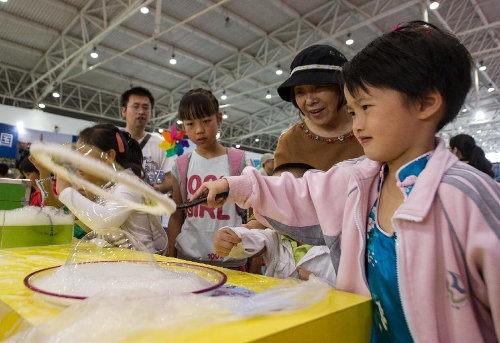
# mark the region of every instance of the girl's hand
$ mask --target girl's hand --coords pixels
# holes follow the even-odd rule
[[[228,183],[226,179],[223,178],[215,181],[204,182],[189,200],[191,201],[199,198],[203,196],[207,196],[207,203],[206,207],[213,208],[223,206],[225,199],[220,199],[216,200],[215,197],[217,194],[227,192],[229,191],[229,187]]]
[[[71,185],[70,183],[66,181],[61,178],[57,178],[56,176],[56,188],[57,194],[61,194],[61,192],[65,189],[69,187],[71,187]]]
[[[214,252],[220,256],[224,257],[228,256],[233,247],[243,240],[233,231],[229,228],[225,227],[217,231],[214,237]]]
[[[37,162],[35,158],[33,156],[29,156],[28,158],[31,163],[35,166],[39,173],[41,180],[50,176],[50,171]]]

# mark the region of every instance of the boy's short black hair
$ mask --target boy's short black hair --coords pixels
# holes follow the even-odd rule
[[[26,157],[25,157],[21,160],[19,164],[19,168],[18,168],[22,173],[26,173],[33,172],[39,173],[38,169],[35,166],[29,159],[27,155]]]
[[[367,92],[367,87],[386,88],[398,91],[409,101],[422,99],[431,92],[437,90],[443,97],[445,109],[445,114],[438,124],[437,131],[453,120],[457,115],[462,107],[471,85],[471,77],[472,59],[469,52],[455,36],[433,25],[423,21],[413,21],[408,23],[398,25],[396,29],[376,39],[369,44],[350,61],[343,66],[342,74],[346,87],[351,94],[355,95],[359,89]]]
[[[4,163],[0,163],[0,176],[7,175],[9,171],[9,167],[8,165]]]
[[[178,111],[178,116],[180,120],[188,120],[201,119],[219,113],[219,102],[210,90],[199,88],[193,89],[184,94],[180,101]]]
[[[152,94],[148,89],[141,87],[133,87],[121,94],[120,101],[120,106],[125,108],[128,104],[129,99],[131,95],[145,96],[148,97],[151,103],[151,108],[153,108],[155,103],[155,102],[154,98]]]

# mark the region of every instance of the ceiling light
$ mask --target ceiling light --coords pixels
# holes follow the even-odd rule
[[[277,66],[276,74],[279,75],[283,74],[283,70],[281,68],[279,63]]]
[[[351,37],[351,35],[349,32],[347,35],[347,40],[345,42],[346,45],[351,45],[355,42],[354,41]]]
[[[8,0],[0,0],[0,2],[4,3],[8,2]]]
[[[175,122],[179,125],[182,125],[183,123],[183,121],[182,120],[178,120]]]
[[[487,68],[483,63],[485,62],[481,61],[480,60],[480,65],[479,70],[482,71],[486,70]]]
[[[38,107],[42,109],[46,107],[45,104],[41,103],[40,104],[39,102]]]
[[[484,119],[484,112],[482,110],[478,110],[475,115],[475,119],[480,120]]]
[[[90,57],[94,58],[94,59],[98,58],[98,53],[96,52],[96,48],[94,45],[94,47],[91,53],[90,52]]]
[[[463,108],[462,111],[464,113],[468,111],[467,108]]]
[[[483,131],[479,129],[479,130],[476,131],[476,133],[481,133]]]
[[[238,144],[234,146],[237,148],[240,148],[240,145]]]
[[[141,7],[140,12],[144,14],[150,13],[149,12],[149,8],[144,6],[145,7]]]
[[[227,113],[226,112],[225,110],[222,117],[223,119],[227,119],[228,117]]]
[[[437,9],[439,6],[439,2],[435,1],[434,1],[430,3],[429,8],[433,10]]]
[[[272,96],[271,95],[269,90],[267,90],[266,99],[271,99]]]
[[[52,95],[55,99],[56,98],[60,97],[60,94],[57,92],[53,92]]]
[[[227,96],[225,90],[223,90],[221,97],[222,100],[226,100],[227,98]]]
[[[173,53],[171,58],[169,62],[170,64],[174,65],[178,62],[177,61],[175,57],[175,54]]]
[[[489,87],[487,90],[489,92],[493,92],[495,90],[491,83],[490,82]]]
[[[259,138],[257,138],[256,137],[255,142],[259,142]]]

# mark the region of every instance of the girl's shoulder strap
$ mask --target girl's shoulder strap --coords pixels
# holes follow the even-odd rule
[[[230,170],[230,174],[231,176],[235,176],[240,175],[245,166],[245,152],[242,150],[234,148],[228,148],[228,154]]]
[[[230,171],[230,176],[235,176],[240,175],[242,171],[246,166],[245,161],[245,153],[243,150],[232,148],[228,148],[228,155]],[[183,202],[187,202],[187,177],[188,167],[191,155],[191,153],[180,155],[176,160],[180,178],[180,189],[181,195]]]
[[[231,176],[236,176],[241,175],[242,171],[246,166],[245,156],[245,152],[242,150],[234,148],[228,148],[227,152],[229,161],[230,173]],[[243,219],[243,223],[246,223],[247,211],[235,205],[237,212]]]
[[[181,193],[182,201],[185,202],[187,201],[186,196],[187,198],[187,174],[188,166],[191,155],[190,151],[189,153],[179,156],[176,160],[177,165],[179,173],[180,180],[180,184],[179,188]]]

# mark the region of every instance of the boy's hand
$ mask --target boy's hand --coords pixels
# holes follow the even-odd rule
[[[242,241],[242,240],[234,231],[229,228],[225,227],[217,231],[214,237],[214,252],[220,256],[224,257],[228,256],[233,247]]]
[[[121,248],[134,250],[131,242],[127,237],[126,235],[120,232],[115,232],[117,233],[108,233],[104,235],[105,240],[109,243],[116,247]]]
[[[298,275],[300,280],[304,280],[305,281],[309,280],[310,275],[314,275],[312,272],[302,267],[299,266],[295,269],[297,269]]]
[[[207,196],[207,203],[206,207],[212,208],[219,207],[223,205],[226,199],[220,199],[216,200],[215,197],[217,194],[227,192],[229,191],[229,187],[228,183],[226,179],[223,178],[215,181],[204,182],[189,200],[191,201],[199,198],[203,196]]]
[[[240,225],[249,229],[266,229],[267,227],[259,222],[258,220],[254,219],[253,219],[249,221],[245,224]]]

